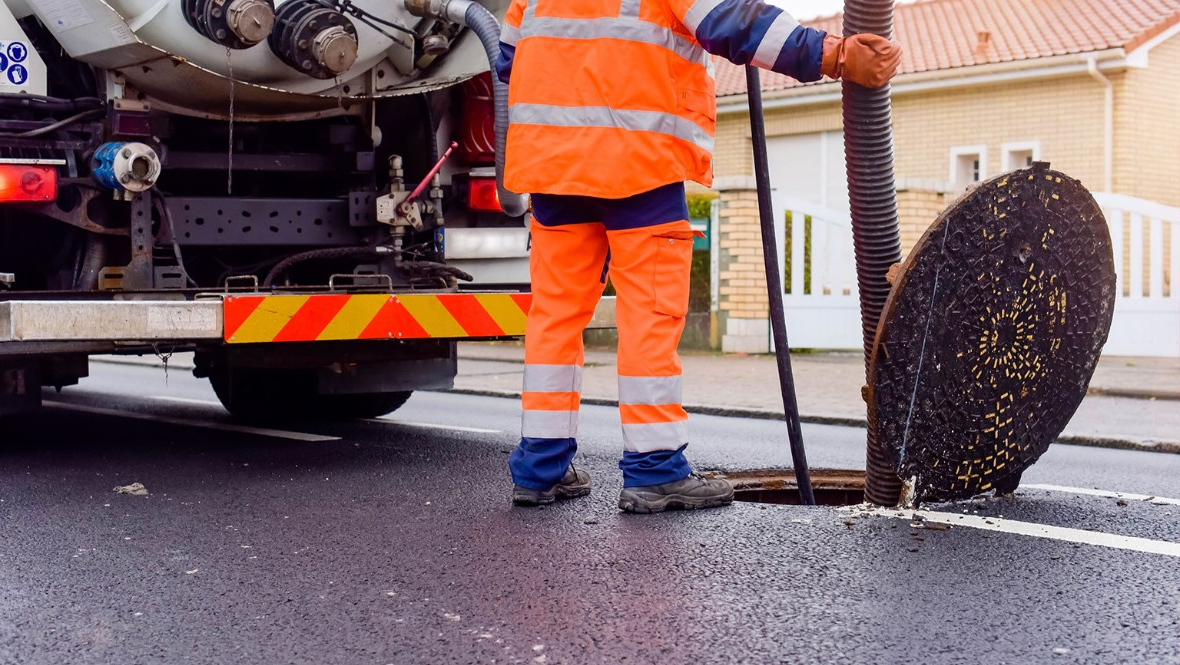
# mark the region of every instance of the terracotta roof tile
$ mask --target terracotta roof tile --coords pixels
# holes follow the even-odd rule
[[[923,0],[915,3],[898,5],[895,10],[895,38],[905,49],[899,72],[903,74],[1102,50],[1121,47],[1131,51],[1180,21],[1180,0]],[[743,68],[716,57],[717,96],[745,94],[745,81]],[[786,76],[764,71],[762,75],[762,90],[771,91],[803,85]],[[842,33],[842,14],[805,22],[810,26],[836,34]]]

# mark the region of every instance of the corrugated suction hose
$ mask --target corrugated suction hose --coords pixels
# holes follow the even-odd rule
[[[890,290],[886,275],[890,266],[901,261],[898,209],[894,177],[889,86],[872,89],[844,81],[842,105],[846,163],[861,312],[866,368],[870,357],[879,319]],[[898,503],[902,484],[878,441],[875,427],[870,422],[867,440],[866,500],[874,504],[892,506]],[[844,35],[871,33],[891,38],[894,0],[845,0]]]

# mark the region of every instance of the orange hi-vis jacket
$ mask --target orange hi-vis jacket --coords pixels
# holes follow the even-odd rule
[[[509,83],[509,124],[504,185],[516,192],[591,196],[612,199],[624,198],[672,183],[693,180],[708,186],[712,181],[712,154],[717,117],[710,51],[740,64],[750,63],[807,81],[819,79],[824,32],[801,27],[787,12],[757,0],[513,0],[504,20],[497,74]]]

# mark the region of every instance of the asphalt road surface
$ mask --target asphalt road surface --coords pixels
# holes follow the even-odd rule
[[[719,510],[634,516],[617,512],[619,440],[617,414],[610,408],[584,407],[579,461],[595,478],[591,496],[543,509],[513,509],[505,464],[520,422],[513,400],[422,392],[386,420],[340,424],[294,424],[283,430],[255,430],[229,421],[206,385],[181,371],[95,363],[89,380],[54,397],[43,413],[0,421],[0,664],[12,663],[1117,663],[1179,663],[1180,646],[1180,456],[1056,445],[1028,473],[1016,498],[928,506],[920,524],[908,513],[741,503]],[[785,426],[773,421],[693,416],[690,456],[699,469],[788,467]],[[804,426],[812,466],[862,469],[864,432],[850,427]],[[146,485],[147,496],[115,494],[114,486]]]

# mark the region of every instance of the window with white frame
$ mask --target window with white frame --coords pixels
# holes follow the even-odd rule
[[[950,176],[949,181],[954,188],[961,190],[978,181],[982,180],[987,175],[986,146],[981,145],[952,147],[950,153]]]
[[[1019,142],[1004,143],[1001,149],[1003,156],[1004,171],[1008,171],[1030,167],[1033,162],[1041,159],[1040,141],[1023,141]]]

